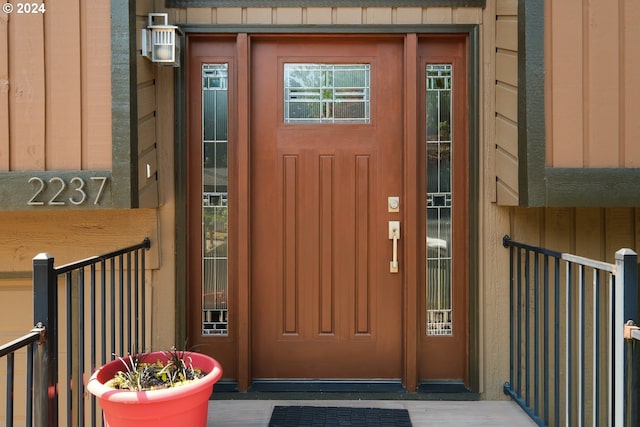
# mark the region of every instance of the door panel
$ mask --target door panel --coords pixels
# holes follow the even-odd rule
[[[189,142],[186,147],[187,163],[186,179],[187,189],[187,254],[186,258],[187,338],[186,343],[175,343],[213,356],[223,365],[225,378],[236,378],[238,370],[237,340],[238,336],[237,283],[238,260],[237,254],[237,223],[238,201],[234,166],[237,150],[236,124],[232,112],[235,105],[236,55],[236,41],[234,37],[209,37],[189,37],[187,46],[188,58],[188,81],[189,95],[187,107],[188,126],[187,137]]]
[[[253,378],[400,378],[402,374],[402,273],[390,273],[391,242],[388,237],[388,220],[401,220],[400,213],[387,213],[387,196],[402,195],[402,65],[403,55],[402,38],[341,38],[252,39],[251,72],[252,103],[251,116],[251,140],[252,312]],[[370,64],[370,122],[362,124],[346,123],[284,123],[284,64]]]

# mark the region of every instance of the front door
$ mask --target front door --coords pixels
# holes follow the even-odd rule
[[[187,249],[181,269],[185,268],[187,344],[215,357],[223,364],[226,380],[235,381],[242,391],[260,380],[293,380],[302,379],[402,381],[410,391],[420,383],[432,389],[469,384],[469,216],[468,37],[463,34],[342,35],[194,34],[187,37],[187,140],[183,175],[186,181],[185,242],[176,249]]]
[[[400,223],[400,212],[389,212],[389,198],[402,196],[403,88],[403,38],[325,38],[260,38],[253,40],[251,68],[251,168],[252,374],[255,379],[280,379],[303,378],[400,379],[402,375],[402,268],[390,267],[394,251],[389,235],[389,221]]]

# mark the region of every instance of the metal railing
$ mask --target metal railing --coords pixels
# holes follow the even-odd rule
[[[622,249],[615,253],[616,263],[612,264],[516,242],[505,236],[502,242],[510,251],[510,379],[504,386],[504,392],[509,395],[541,426],[637,426],[638,419],[637,398],[638,367],[636,345],[624,342],[625,321],[638,322],[638,291],[637,254],[629,249]]]
[[[42,325],[38,325],[28,333],[12,341],[0,346],[0,358],[6,357],[6,394],[5,417],[7,427],[13,427],[15,419],[14,414],[15,380],[15,360],[16,352],[26,348],[26,357],[25,361],[26,369],[26,391],[25,395],[26,401],[25,416],[26,424],[30,426],[33,425],[33,402],[43,401],[41,396],[35,396],[34,379],[34,358],[38,357],[39,344],[44,340],[45,329]]]
[[[8,366],[13,364],[14,353],[19,348],[27,348],[26,390],[27,395],[26,426],[48,427],[97,425],[102,421],[97,409],[95,398],[86,396],[85,383],[96,368],[119,355],[138,353],[149,349],[147,329],[150,325],[147,308],[145,250],[150,248],[149,238],[141,243],[106,254],[92,257],[54,268],[54,258],[44,253],[38,254],[33,260],[34,322],[38,327],[19,339],[0,347],[7,356]],[[13,370],[8,368],[7,395],[7,426],[13,426]]]

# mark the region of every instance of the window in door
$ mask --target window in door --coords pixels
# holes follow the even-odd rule
[[[228,335],[228,235],[228,64],[203,64],[202,73],[202,192],[202,335]]]
[[[284,123],[370,123],[370,64],[298,64],[286,63],[284,67]]]
[[[433,336],[453,335],[452,310],[452,276],[451,272],[452,252],[452,198],[451,177],[452,141],[451,129],[452,83],[452,64],[428,64],[426,69],[427,131],[426,151],[427,155],[427,263],[426,293],[427,321],[426,334]]]

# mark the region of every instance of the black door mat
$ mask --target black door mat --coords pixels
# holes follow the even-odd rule
[[[344,407],[298,406],[275,406],[270,420],[269,427],[332,427],[336,426],[365,427],[412,427],[408,411],[404,409]]]

